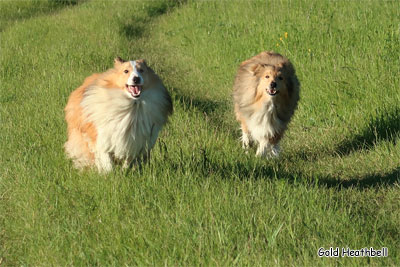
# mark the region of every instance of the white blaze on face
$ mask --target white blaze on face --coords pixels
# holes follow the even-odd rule
[[[136,61],[130,61],[130,63],[132,66],[132,71],[128,79],[126,86],[129,93],[133,98],[139,98],[142,90],[142,86],[144,81],[142,76],[136,67]],[[136,79],[140,78],[139,79],[135,84],[135,77]]]
[[[140,82],[137,84],[142,85],[143,83],[143,78],[139,71],[137,70],[136,65],[136,61],[130,61],[130,62],[132,66],[132,72],[129,77],[127,83],[129,85],[134,85],[134,77],[138,77],[140,78]]]

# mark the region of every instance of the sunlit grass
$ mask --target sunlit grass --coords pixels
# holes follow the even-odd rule
[[[180,1],[78,1],[76,5],[68,2],[23,1],[14,6],[11,2],[1,2],[0,91],[0,264],[13,265],[266,265],[394,265],[399,261],[400,207],[399,191],[400,133],[399,57],[400,53],[398,19],[400,7],[397,2],[363,1],[340,2],[302,1]],[[132,59],[145,58],[162,78],[173,96],[175,112],[156,144],[151,162],[140,170],[125,171],[118,168],[108,175],[100,175],[93,171],[77,172],[65,157],[63,150],[66,134],[63,110],[70,92],[92,73],[107,70],[116,56]],[[299,107],[282,142],[283,153],[278,161],[255,158],[254,153],[244,154],[238,141],[239,133],[232,111],[231,94],[234,75],[240,62],[264,50],[274,50],[287,56],[295,66],[302,86]],[[351,258],[320,259],[317,255],[318,247],[389,247],[389,258]]]

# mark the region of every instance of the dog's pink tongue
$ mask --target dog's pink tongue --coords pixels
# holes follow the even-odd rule
[[[139,86],[134,85],[130,85],[129,88],[129,89],[134,95],[138,95],[140,94],[140,90]]]

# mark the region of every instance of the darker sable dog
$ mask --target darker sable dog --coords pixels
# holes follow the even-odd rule
[[[260,156],[279,156],[279,143],[296,109],[299,98],[300,85],[295,73],[295,69],[289,60],[280,54],[270,51],[265,51],[241,63],[235,79],[233,96],[234,100],[236,118],[241,124],[243,148],[247,149],[253,140],[258,144],[256,155]]]

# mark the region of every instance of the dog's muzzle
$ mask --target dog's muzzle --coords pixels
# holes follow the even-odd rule
[[[274,81],[273,80],[270,84],[269,88],[267,89],[266,90],[269,95],[273,96],[279,93],[276,88],[277,87],[277,83]]]
[[[142,86],[140,85],[130,85],[126,84],[125,86],[127,91],[130,93],[133,98],[139,98],[142,91]]]
[[[267,93],[271,96],[274,96],[278,94],[280,92],[275,89],[277,88],[273,88],[269,87],[271,88],[266,89]]]

